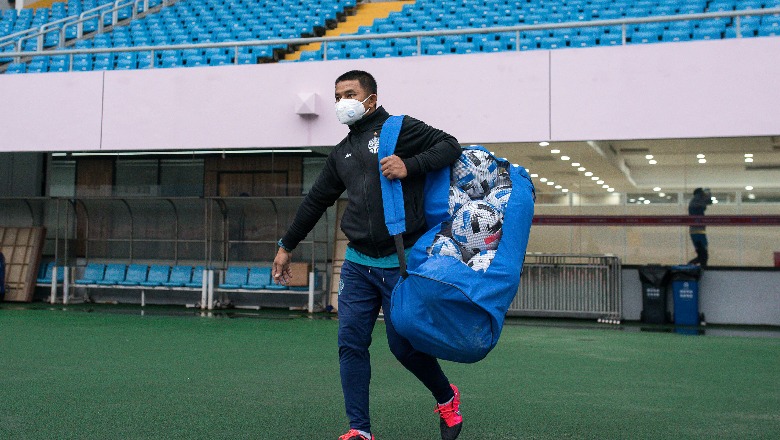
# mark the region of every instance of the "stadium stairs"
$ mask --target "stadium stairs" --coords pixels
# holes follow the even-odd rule
[[[324,36],[330,37],[357,33],[361,26],[372,26],[375,20],[387,18],[393,12],[400,12],[406,4],[414,4],[414,0],[407,0],[403,1],[395,1],[371,3],[361,3],[357,5],[354,15],[348,16],[344,22],[338,24],[335,28],[329,29],[325,32]],[[320,50],[322,43],[311,43],[300,47],[292,53],[287,55],[284,59],[288,61],[296,61],[300,59],[301,54],[305,51],[315,52]]]

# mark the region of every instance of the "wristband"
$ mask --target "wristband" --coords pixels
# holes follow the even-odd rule
[[[292,249],[287,248],[284,244],[282,240],[283,239],[279,239],[279,240],[277,243],[278,246],[282,249],[288,252],[292,252]]]

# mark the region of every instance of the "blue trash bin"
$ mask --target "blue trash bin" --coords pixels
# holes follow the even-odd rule
[[[701,270],[699,266],[691,265],[683,265],[681,266],[672,266],[671,271],[671,276],[673,295],[674,323],[677,325],[698,326],[702,320],[699,310],[699,281],[701,274]]]

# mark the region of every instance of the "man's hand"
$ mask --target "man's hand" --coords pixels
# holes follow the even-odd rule
[[[380,162],[382,173],[385,177],[391,180],[396,179],[404,179],[407,175],[407,171],[406,167],[401,158],[395,155],[384,157]]]
[[[276,284],[287,285],[291,279],[292,275],[289,267],[292,253],[280,248],[279,249],[273,263],[272,270],[273,280]]]

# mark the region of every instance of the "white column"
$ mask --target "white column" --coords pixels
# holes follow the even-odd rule
[[[308,313],[313,313],[314,299],[315,277],[314,272],[309,272],[309,279],[308,302]]]
[[[64,265],[63,270],[63,304],[68,304],[69,300],[69,267]]]
[[[51,285],[50,290],[51,294],[50,295],[50,304],[55,304],[56,300],[57,290],[57,275],[58,267],[55,265],[53,268],[52,273],[52,277],[50,281]]]

